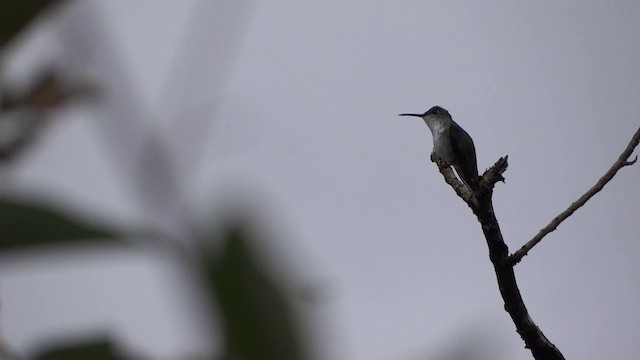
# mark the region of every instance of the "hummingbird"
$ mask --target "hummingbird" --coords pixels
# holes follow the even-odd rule
[[[412,114],[410,113],[400,114],[400,116],[408,116],[421,117],[425,122],[429,128],[432,134],[434,147],[433,152],[450,166],[452,166],[460,179],[471,191],[475,192],[478,188],[478,174],[476,154],[473,141],[469,134],[454,121],[447,110],[439,106],[435,106],[422,114]]]

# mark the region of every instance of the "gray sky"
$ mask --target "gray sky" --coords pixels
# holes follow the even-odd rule
[[[105,80],[107,89],[136,95],[130,101],[168,133],[183,174],[188,206],[201,218],[222,201],[247,191],[262,200],[265,219],[278,221],[285,236],[267,245],[284,254],[295,284],[317,286],[327,296],[306,311],[313,320],[317,343],[324,359],[415,359],[442,354],[467,341],[498,359],[531,359],[504,311],[482,233],[470,210],[458,199],[429,160],[432,143],[427,126],[418,119],[398,118],[400,112],[421,112],[438,103],[474,138],[481,172],[503,155],[510,155],[506,184],[497,184],[493,203],[506,241],[513,252],[596,181],[616,159],[640,124],[640,22],[640,3],[620,0],[614,6],[598,1],[536,2],[407,1],[397,2],[316,1],[296,4],[278,0],[239,5],[229,1],[202,6],[196,17],[189,14],[194,2],[80,1],[34,31],[11,57],[6,69],[17,78],[44,61],[72,64],[100,80],[120,65],[131,84]],[[532,251],[516,269],[522,295],[535,321],[568,359],[637,359],[640,330],[640,268],[636,260],[640,250],[640,167],[624,168],[605,189]],[[197,336],[174,266],[160,257],[115,252],[99,256],[56,256],[49,262],[16,259],[4,263],[0,277],[1,329],[6,341],[21,351],[62,330],[79,331],[108,328],[132,349],[167,359],[214,345]],[[136,165],[122,158],[127,146],[135,146],[135,136],[117,141],[103,134],[109,109],[85,106],[67,111],[28,159],[2,174],[1,187],[68,199],[79,207],[125,221],[162,222],[166,214],[151,211],[131,196],[130,175]],[[57,39],[93,9],[110,45],[93,50],[105,56],[86,59]],[[76,35],[92,40],[90,31]]]

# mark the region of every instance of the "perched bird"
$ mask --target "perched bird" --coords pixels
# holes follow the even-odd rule
[[[400,116],[408,116],[421,117],[425,122],[431,131],[433,138],[434,147],[433,152],[444,161],[455,169],[458,176],[467,187],[473,191],[478,190],[478,174],[476,154],[473,141],[466,131],[461,128],[452,118],[449,112],[445,109],[439,106],[434,106],[423,114],[400,114]]]

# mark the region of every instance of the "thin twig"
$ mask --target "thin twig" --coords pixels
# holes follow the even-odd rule
[[[631,140],[616,162],[611,167],[597,182],[597,183],[584,194],[576,201],[571,204],[568,208],[557,216],[546,226],[537,233],[534,237],[518,250],[509,257],[510,264],[514,265],[521,261],[524,256],[548,234],[553,231],[565,220],[586,203],[589,199],[602,190],[605,185],[612,179],[621,168],[632,165],[637,161],[637,156],[632,160],[628,160],[634,150],[640,142],[640,127],[635,133]]]

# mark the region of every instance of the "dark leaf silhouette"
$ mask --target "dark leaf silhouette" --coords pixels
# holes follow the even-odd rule
[[[96,340],[96,341],[57,347],[53,349],[47,350],[33,358],[33,360],[107,360],[126,360],[128,358],[121,355],[116,352],[112,343],[106,340]]]
[[[120,240],[114,240],[119,231],[103,225],[98,225],[66,214],[59,210],[36,204],[7,199],[0,199],[0,251],[12,250],[41,245],[52,245],[78,242],[90,239],[114,242]]]
[[[3,0],[0,4],[0,49],[8,43],[33,20],[41,13],[48,8],[62,2],[61,0]]]
[[[227,359],[259,360],[299,360],[305,358],[300,342],[300,332],[291,306],[280,284],[259,259],[255,250],[251,246],[247,233],[243,227],[236,226],[229,229],[226,234],[225,244],[220,257],[216,260],[212,259],[207,261],[207,275],[221,309],[224,325]]]

